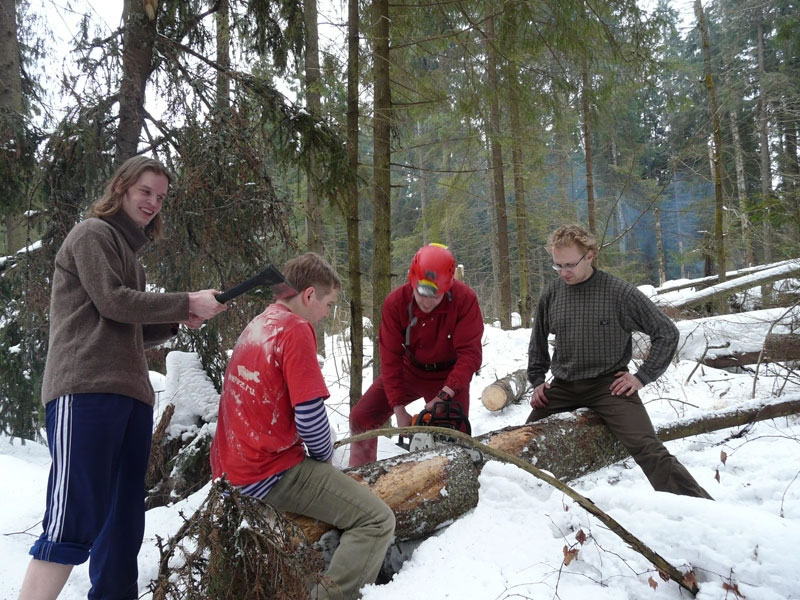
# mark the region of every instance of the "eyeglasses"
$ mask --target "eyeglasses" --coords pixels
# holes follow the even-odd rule
[[[553,264],[552,269],[559,271],[566,270],[571,271],[575,269],[578,265],[585,257],[588,253],[588,251],[575,263],[570,263],[561,265],[559,264]]]

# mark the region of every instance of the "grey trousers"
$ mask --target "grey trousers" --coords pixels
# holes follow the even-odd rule
[[[268,493],[264,500],[279,510],[297,513],[331,524],[342,531],[339,545],[333,555],[326,576],[336,585],[326,588],[320,584],[310,594],[313,599],[335,599],[348,600],[360,598],[360,588],[375,581],[394,533],[395,519],[393,512],[385,503],[367,488],[329,464],[306,458],[303,462],[290,469]]]
[[[630,396],[612,396],[608,388],[615,378],[611,375],[597,378],[574,381],[555,379],[544,393],[549,402],[545,408],[533,409],[526,422],[530,423],[556,413],[570,411],[584,407],[589,408],[599,415],[609,429],[626,448],[645,474],[655,490],[690,496],[713,499],[697,482],[683,465],[668,451],[657,437],[649,417],[637,393]]]

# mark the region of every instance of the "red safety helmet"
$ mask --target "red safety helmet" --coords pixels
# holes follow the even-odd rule
[[[423,247],[417,252],[412,260],[408,275],[408,279],[413,288],[421,295],[430,297],[444,294],[449,291],[452,286],[455,270],[455,259],[446,246],[435,242]]]

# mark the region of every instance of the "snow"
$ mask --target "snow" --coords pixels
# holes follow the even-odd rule
[[[796,416],[758,422],[738,437],[739,429],[720,431],[666,443],[668,447],[715,498],[716,502],[655,492],[630,458],[569,483],[680,571],[695,570],[701,600],[771,600],[800,598],[800,554],[794,544],[800,537],[800,419]],[[677,600],[690,597],[673,582],[662,580],[652,565],[574,501],[513,465],[490,462],[481,473],[478,506],[421,544],[389,584],[368,586],[363,590],[365,600],[451,599],[497,600],[506,598],[615,599]],[[785,308],[681,323],[681,353],[664,376],[640,393],[656,426],[780,399],[800,398],[800,381],[786,368],[762,366],[754,388],[752,373],[724,371],[701,366],[696,361],[708,347],[730,342],[732,350],[757,349],[771,323],[786,312]],[[0,600],[15,598],[29,559],[26,552],[40,531],[49,463],[48,450],[40,444],[1,437],[0,442],[0,554]],[[218,396],[193,353],[170,352],[166,376],[151,372],[160,412],[171,400],[177,406],[170,435],[187,436],[211,426]],[[484,364],[472,382],[470,418],[475,435],[524,422],[529,410],[527,401],[490,414],[479,401],[480,393],[490,382],[526,366],[530,328],[507,331],[488,326],[483,339]],[[171,536],[183,522],[178,513],[191,514],[208,493],[208,486],[181,502],[148,511],[145,538],[139,558],[141,598],[151,599],[146,583],[156,576],[158,559],[156,536]],[[347,438],[348,378],[342,367],[348,344],[341,336],[326,337],[327,355],[322,368],[332,396],[326,404],[337,439]],[[60,598],[71,600],[84,599],[89,586],[87,564],[76,567]],[[379,459],[405,452],[391,439],[379,439]],[[341,467],[347,463],[347,446],[337,449],[333,463]],[[579,551],[574,561],[564,566],[564,549]],[[787,316],[774,331],[786,331],[792,319]],[[421,399],[410,406],[412,414],[422,409]],[[368,368],[364,374],[365,388],[373,376]],[[366,361],[373,349],[365,347]]]

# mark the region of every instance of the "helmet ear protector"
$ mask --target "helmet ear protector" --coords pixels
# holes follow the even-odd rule
[[[442,295],[449,291],[452,286],[455,270],[455,261],[453,256],[445,245],[434,243],[423,247],[417,252],[412,260],[408,275],[408,279],[413,288],[422,296],[431,297]]]

